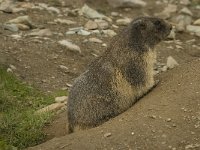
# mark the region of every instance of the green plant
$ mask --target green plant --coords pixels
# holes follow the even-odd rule
[[[7,73],[4,69],[0,67],[0,140],[0,150],[3,149],[4,150],[11,148],[13,146],[17,147],[21,149],[41,143],[44,140],[45,136],[41,129],[50,121],[52,117],[52,113],[46,113],[39,115],[34,113],[35,111],[54,102],[54,97],[50,95],[49,97],[40,91],[22,82],[17,79],[11,74]]]

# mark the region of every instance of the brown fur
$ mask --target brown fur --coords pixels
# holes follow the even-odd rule
[[[136,19],[112,40],[106,52],[92,63],[87,71],[77,78],[69,93],[68,106],[68,112],[69,132],[91,128],[97,126],[127,110],[129,108],[141,97],[154,87],[155,83],[153,77],[153,66],[156,61],[156,51],[154,50],[154,46],[167,37],[171,30],[171,26],[163,20],[157,18],[147,17],[142,17]]]

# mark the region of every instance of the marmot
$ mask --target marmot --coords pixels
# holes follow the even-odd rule
[[[139,17],[131,22],[127,27],[111,40],[111,42],[106,51],[90,65],[88,70],[87,70],[75,80],[74,84],[69,91],[68,106],[68,113],[69,133],[79,130],[95,127],[103,123],[125,111],[129,108],[142,96],[155,86],[155,82],[153,76],[153,66],[156,60],[156,51],[154,50],[154,46],[167,37],[172,29],[172,26],[163,20],[155,17]]]

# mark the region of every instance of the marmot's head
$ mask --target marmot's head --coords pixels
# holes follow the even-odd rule
[[[162,19],[154,17],[141,17],[132,21],[130,25],[131,29],[131,35],[133,42],[137,44],[142,43],[140,44],[146,45],[152,47],[154,46],[164,39],[169,35],[172,28],[172,25],[171,25]]]

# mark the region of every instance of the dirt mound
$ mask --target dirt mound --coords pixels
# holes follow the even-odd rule
[[[198,59],[187,64],[181,66],[160,76],[161,81],[157,87],[126,112],[111,120],[101,126],[85,131],[79,132],[64,136],[60,138],[55,138],[47,142],[32,148],[28,150],[36,150],[40,149],[44,150],[75,149],[144,149],[152,150],[159,149],[200,149],[200,76],[200,60]]]

